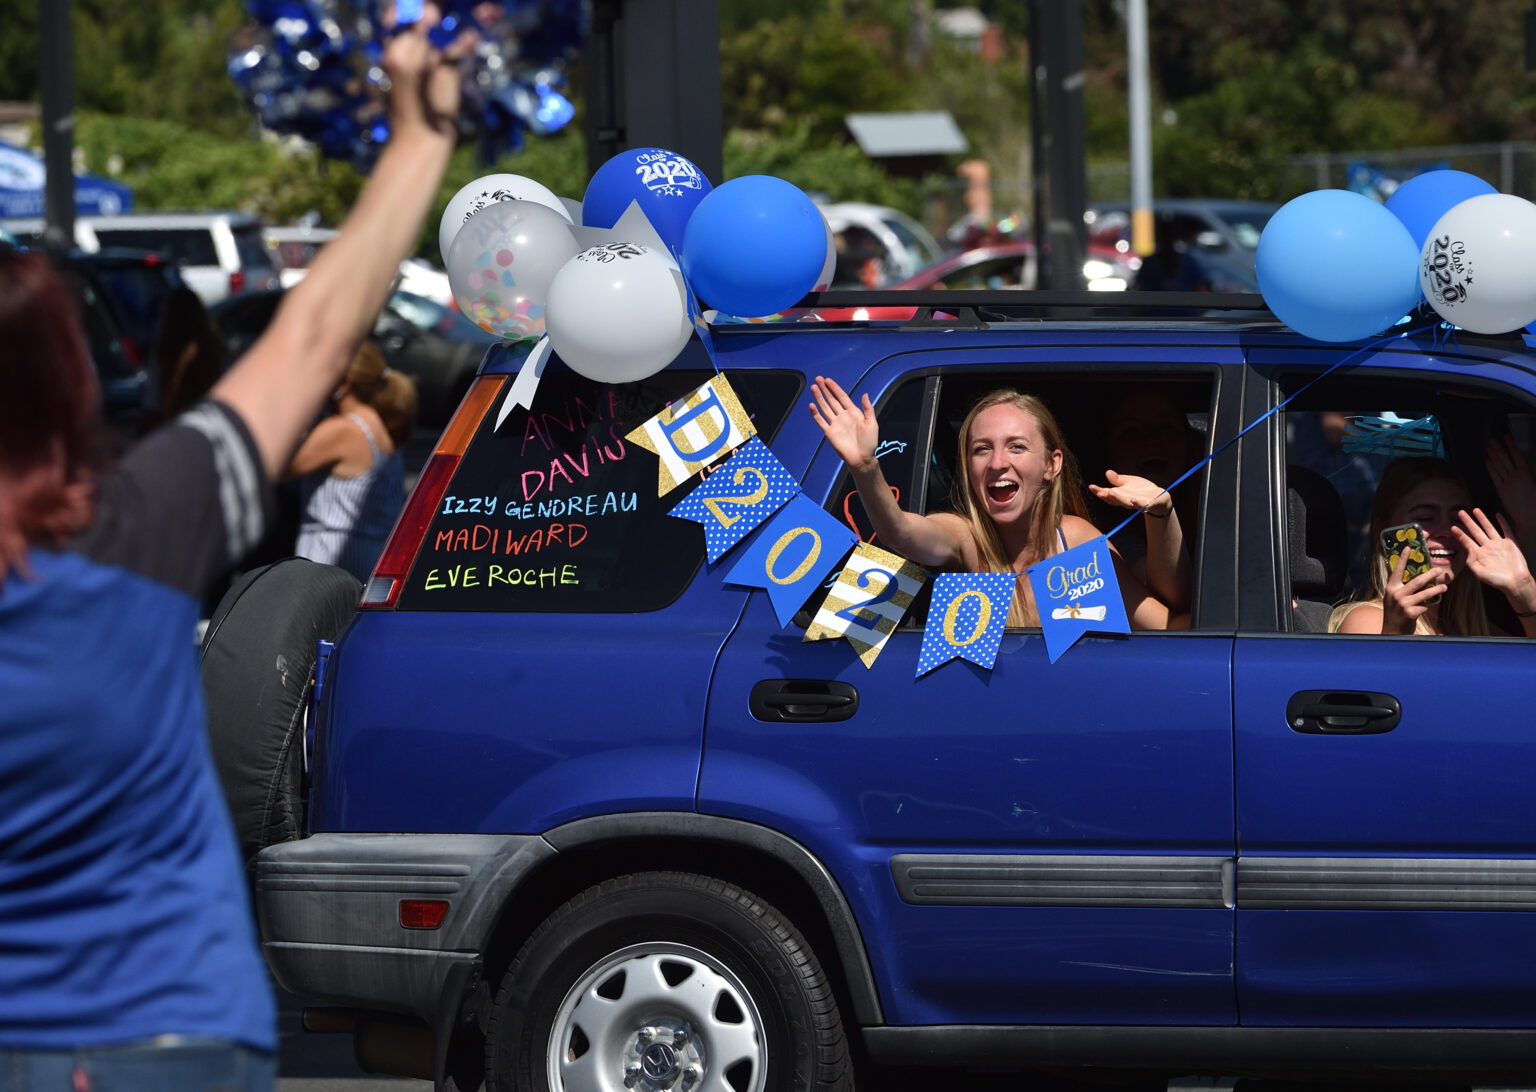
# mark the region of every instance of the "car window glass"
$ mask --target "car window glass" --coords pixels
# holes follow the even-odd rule
[[[1352,601],[1379,600],[1380,568],[1385,556],[1373,518],[1373,505],[1391,466],[1404,459],[1438,459],[1461,484],[1469,501],[1490,515],[1511,510],[1494,485],[1486,464],[1489,440],[1509,436],[1528,457],[1536,440],[1536,412],[1514,393],[1470,386],[1449,386],[1413,377],[1387,377],[1377,372],[1366,380],[1331,380],[1301,394],[1284,411],[1286,503],[1282,508],[1287,573],[1291,587],[1290,628],[1295,632],[1322,633],[1337,627]],[[1455,567],[1452,583],[1477,580],[1455,561],[1452,511],[1410,512],[1401,522],[1424,522],[1430,546]],[[1488,629],[1460,636],[1517,635],[1522,632],[1505,597],[1493,588],[1477,585]],[[1287,377],[1281,388],[1299,389],[1306,380]],[[1426,473],[1441,474],[1429,464],[1419,463]],[[1536,554],[1535,542],[1524,550]]]
[[[1025,288],[1025,278],[1027,257],[1022,254],[980,261],[945,275],[934,287],[972,290]]]
[[[705,551],[702,525],[667,514],[698,481],[685,482],[666,496],[657,497],[657,458],[627,439],[626,434],[708,379],[711,373],[667,370],[637,383],[605,386],[563,369],[550,369],[541,382],[533,410],[517,408],[497,430],[495,411],[487,414],[463,457],[430,524],[399,601],[399,609],[556,612],[633,612],[660,609],[680,595],[701,566]],[[765,443],[771,441],[803,384],[797,372],[726,372],[726,376]]]
[[[240,265],[245,268],[271,269],[275,268],[270,254],[263,241],[260,228],[255,225],[231,229]]]
[[[171,260],[194,266],[219,265],[218,259],[211,235],[206,228],[189,229],[151,228],[134,229],[120,228],[108,229],[96,228],[99,246],[116,246],[155,251]]]

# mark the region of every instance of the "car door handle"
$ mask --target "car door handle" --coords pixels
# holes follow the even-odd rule
[[[1286,710],[1287,721],[1293,731],[1306,734],[1379,734],[1395,728],[1401,719],[1401,706],[1397,699],[1387,694],[1367,692],[1310,690],[1296,693],[1289,700]]]
[[[795,723],[840,721],[848,719],[858,710],[859,698],[856,688],[850,684],[827,680],[781,679],[764,679],[754,685],[750,693],[749,706],[752,716],[757,720]]]

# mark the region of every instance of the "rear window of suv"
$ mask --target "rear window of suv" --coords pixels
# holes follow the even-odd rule
[[[517,408],[498,429],[499,397],[480,424],[432,518],[396,607],[403,610],[567,612],[638,612],[663,608],[685,590],[706,554],[702,526],[667,514],[697,482],[688,481],[659,498],[657,457],[626,439],[626,434],[711,377],[710,371],[669,371],[635,383],[608,386],[553,367],[542,379],[532,409]],[[804,380],[797,372],[726,372],[727,378],[764,442],[771,442],[800,392]]]
[[[187,229],[105,229],[97,228],[96,233],[99,245],[147,250],[158,252],[170,260],[193,266],[216,266],[220,264],[211,234],[207,228]]]

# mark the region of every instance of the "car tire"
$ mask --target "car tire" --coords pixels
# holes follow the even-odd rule
[[[237,830],[242,858],[249,869],[260,849],[301,836],[304,831],[304,716],[313,685],[319,639],[334,640],[355,612],[361,587],[353,576],[339,568],[292,556],[246,573],[225,594],[211,616],[201,647],[201,669],[213,758]]]
[[[586,890],[561,906],[535,930],[505,973],[492,1009],[487,1038],[487,1087],[494,1092],[557,1092],[626,1087],[638,1092],[716,1089],[735,1092],[847,1092],[854,1086],[847,1042],[829,979],[802,934],[781,913],[751,893],[717,879],[694,874],[659,872],[622,876]]]

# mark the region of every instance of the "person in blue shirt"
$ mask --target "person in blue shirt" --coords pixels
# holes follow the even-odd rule
[[[414,246],[455,144],[460,77],[450,61],[474,44],[463,39],[441,54],[427,39],[425,23],[398,34],[386,51],[393,136],[341,231],[282,305],[267,332],[198,404],[127,451],[111,470],[99,469],[100,393],[66,293],[45,255],[10,250],[0,256],[0,591],[0,1089],[147,1090],[262,1089],[273,1085],[277,1039],[274,1003],[259,951],[230,817],[211,764],[193,634],[201,595],[261,536],[276,479],[386,300],[395,268]]]

